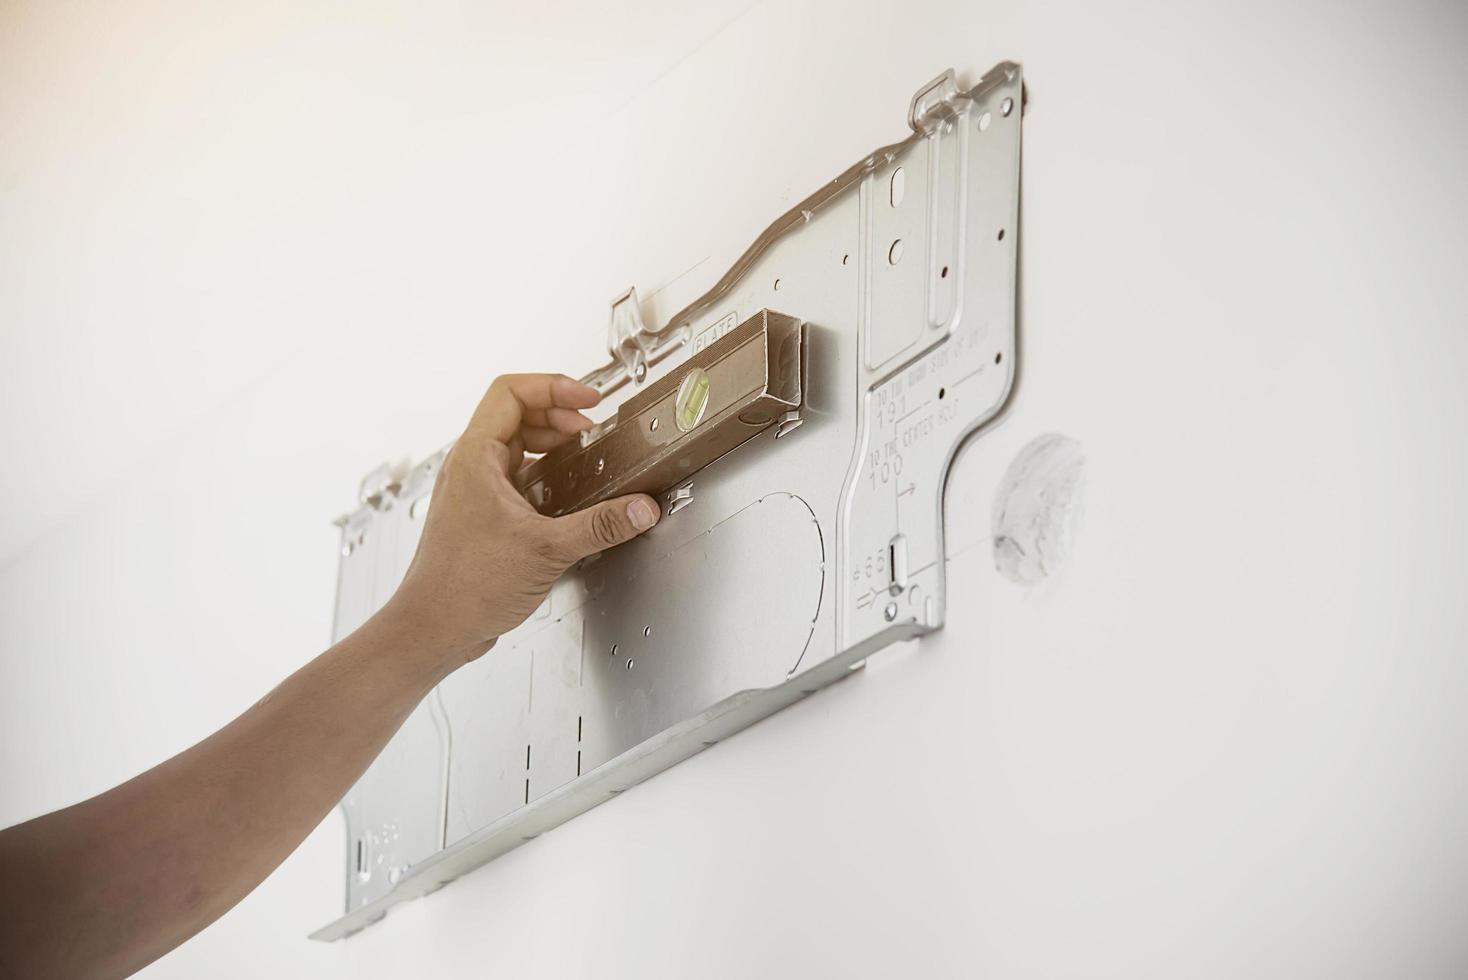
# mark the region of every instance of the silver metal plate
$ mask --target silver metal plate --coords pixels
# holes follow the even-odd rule
[[[644,328],[634,292],[614,303],[607,365],[587,376],[612,411],[663,379],[676,379],[689,358],[762,309],[777,309],[804,322],[806,375],[799,417],[770,427],[667,493],[664,520],[647,535],[572,569],[533,616],[487,655],[440,684],[342,802],[348,825],[347,914],[312,937],[331,940],[361,929],[398,902],[427,892],[847,674],[882,647],[941,627],[944,614],[943,487],[960,443],[1002,410],[1013,384],[1022,80],[1019,66],[1004,62],[965,92],[948,71],[920,90],[909,105],[910,136],[867,157],[775,221],[706,294],[656,329]],[[345,518],[335,635],[344,637],[390,596],[412,554],[440,453],[399,480],[375,479],[358,511]]]

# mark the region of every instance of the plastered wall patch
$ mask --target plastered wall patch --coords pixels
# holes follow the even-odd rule
[[[1024,585],[1036,585],[1060,571],[1072,552],[1079,523],[1086,464],[1085,455],[1079,442],[1065,435],[1050,433],[1035,438],[1015,456],[996,489],[992,514],[992,537],[996,569],[1009,580]]]

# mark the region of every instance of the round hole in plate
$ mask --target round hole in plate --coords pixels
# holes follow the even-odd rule
[[[657,431],[659,427],[660,423],[659,419],[655,417],[651,419],[649,426],[649,431]]]
[[[987,130],[991,123],[992,119],[992,114],[986,111],[979,116],[978,123],[978,129],[982,132]]]
[[[1006,117],[1010,116],[1014,104],[1012,98],[1007,97],[1002,100],[1000,107],[1001,114]]]
[[[614,657],[618,654],[619,650],[619,643],[613,643],[611,649],[611,653]]]
[[[634,668],[635,660],[630,657],[626,662],[626,668],[629,672]]]
[[[1005,229],[1001,228],[997,234],[996,241],[1003,241],[1005,236]]]
[[[844,254],[841,258],[841,264],[844,266],[848,264],[850,258],[849,254]]]
[[[994,363],[997,365],[1001,363],[1003,355],[1002,352],[998,352],[995,356]]]
[[[773,289],[778,292],[781,280],[778,278],[776,278],[773,283]]]
[[[651,626],[647,624],[644,628],[643,633],[644,637],[650,636],[651,632]]]
[[[892,173],[889,183],[889,203],[894,208],[900,206],[905,196],[905,169],[899,166]]]
[[[894,240],[889,248],[888,256],[889,264],[896,266],[900,261],[903,254],[903,243],[901,239]]]
[[[938,394],[938,398],[941,400],[945,398],[946,392],[946,388],[940,388]]]
[[[947,278],[949,271],[949,267],[945,265],[942,268],[940,272],[940,278]]]

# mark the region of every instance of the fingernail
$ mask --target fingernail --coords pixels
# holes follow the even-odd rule
[[[647,499],[639,498],[628,504],[628,516],[634,526],[641,530],[646,530],[655,525],[658,519],[658,511]]]

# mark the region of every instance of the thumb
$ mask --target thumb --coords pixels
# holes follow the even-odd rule
[[[637,494],[604,501],[586,509],[555,519],[554,523],[563,553],[572,562],[630,540],[655,525],[661,517],[659,507],[652,497],[642,494]]]

